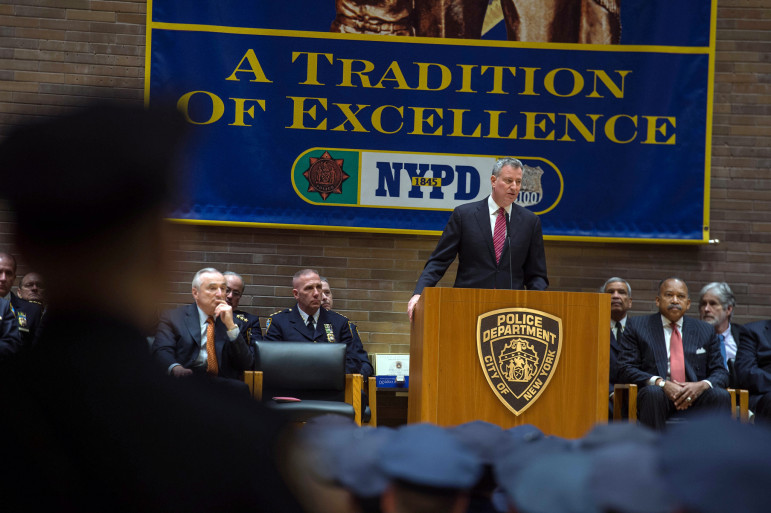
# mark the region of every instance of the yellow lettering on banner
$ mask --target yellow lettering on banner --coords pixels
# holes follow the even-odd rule
[[[488,134],[483,137],[488,138],[500,138],[517,139],[517,125],[514,126],[509,135],[504,137],[499,134],[499,122],[501,114],[506,114],[506,111],[485,111],[489,116]]]
[[[318,80],[318,63],[319,65],[318,57],[321,56],[325,57],[329,64],[333,64],[333,54],[329,53],[301,52],[292,52],[292,62],[294,63],[298,57],[305,55],[307,56],[306,77],[304,81],[299,83],[303,85],[325,85]]]
[[[368,132],[361,123],[356,116],[363,109],[370,106],[368,105],[357,105],[357,111],[352,113],[350,104],[341,104],[335,103],[334,105],[338,107],[342,111],[346,118],[346,120],[336,127],[332,128],[333,131],[345,131],[345,125],[349,122],[351,123],[354,132]]]
[[[257,57],[253,49],[249,49],[242,58],[231,75],[224,80],[230,81],[238,81],[240,80],[237,75],[239,73],[250,73],[255,77],[249,81],[252,82],[257,82],[272,83],[272,81],[267,78]],[[249,67],[241,67],[245,61],[248,63]]]
[[[372,124],[374,129],[380,133],[389,134],[394,134],[400,132],[404,125],[403,120],[404,114],[403,107],[398,107],[391,105],[383,105],[374,110],[372,117]],[[383,111],[386,109],[394,109],[399,113],[401,121],[398,127],[394,131],[389,131],[383,128],[382,121]]]
[[[473,133],[469,134],[463,134],[462,130],[463,128],[463,113],[470,111],[467,109],[447,109],[453,113],[453,132],[448,135],[454,136],[467,137],[480,137],[481,131],[481,123],[477,124],[477,125]]]
[[[538,96],[539,94],[535,92],[534,88],[535,78],[535,72],[541,69],[539,68],[522,67],[524,68],[520,68],[525,71],[524,89],[518,94],[523,95],[527,95]]]
[[[584,85],[584,80],[582,75],[576,71],[568,68],[558,68],[548,72],[544,80],[544,86],[549,93],[558,97],[571,97],[580,93]],[[566,71],[573,77],[572,84],[572,88],[569,93],[563,94],[558,93],[555,86],[555,81],[557,74]]]
[[[576,128],[583,137],[586,142],[595,142],[596,121],[603,116],[594,114],[588,114],[588,115],[592,121],[592,125],[591,132],[576,114],[570,114],[560,113],[559,115],[565,117],[565,127],[564,136],[558,139],[561,141],[576,141],[569,134],[569,126],[571,125]]]
[[[670,125],[674,130],[675,126],[675,117],[643,116],[643,117],[647,122],[647,138],[641,143],[646,144],[660,144],[671,145],[675,144],[675,135],[673,134],[667,139],[663,141],[657,141],[657,133],[659,133],[663,136],[667,136],[667,126]]]
[[[471,88],[471,84],[472,72],[474,68],[478,67],[477,65],[459,64],[458,66],[462,69],[461,82],[461,88],[455,91],[458,92],[462,92],[475,93],[476,91]]]
[[[609,118],[605,125],[605,133],[607,138],[613,142],[621,144],[625,144],[633,141],[637,135],[637,116],[632,116],[621,114]],[[631,120],[634,128],[635,128],[630,138],[625,140],[620,140],[616,134],[616,125],[619,119],[626,119]]]
[[[327,105],[327,98],[292,97],[288,97],[293,103],[293,109],[292,124],[284,128],[326,130],[327,124],[326,116],[316,127],[305,126],[304,122],[306,113],[312,120],[317,120],[316,113],[317,104],[326,111]],[[305,105],[307,101],[317,103],[306,110]]]
[[[441,120],[443,115],[443,111],[442,109],[419,107],[407,107],[414,112],[414,120],[413,131],[408,133],[411,135],[442,135],[442,127],[441,123],[433,133],[427,133],[422,130],[425,123],[432,128],[434,127],[434,114],[430,114],[426,117],[423,115],[428,111],[435,111],[437,117]]]
[[[411,89],[406,80],[397,61],[392,61],[391,64],[383,75],[378,83],[378,84],[373,87],[380,88],[384,88],[383,81],[392,81],[397,84],[395,89],[405,89],[409,90]]]
[[[235,102],[235,107],[234,122],[229,124],[229,126],[252,126],[244,122],[244,114],[248,114],[254,120],[254,104],[247,109],[244,108],[247,101],[256,102],[262,109],[264,113],[266,109],[266,103],[264,99],[229,98]]]
[[[349,87],[357,87],[352,82],[353,75],[358,76],[362,87],[369,88],[373,87],[367,74],[372,72],[375,68],[374,64],[372,62],[360,59],[346,59],[342,58],[337,60],[343,64],[342,79],[338,86]],[[357,71],[353,70],[353,63],[363,63],[364,69]],[[374,87],[385,88],[382,84]]]
[[[224,113],[224,102],[216,95],[207,91],[192,91],[183,95],[177,102],[177,108],[184,116],[189,123],[200,125],[204,125],[213,123],[219,120]],[[189,103],[191,98],[197,94],[203,94],[208,96],[211,100],[211,114],[208,120],[204,121],[198,121],[191,119],[189,111]]]
[[[486,71],[493,69],[493,88],[486,92],[492,94],[508,94],[508,92],[503,89],[503,70],[509,70],[512,76],[516,76],[516,67],[502,66],[481,66],[481,74],[484,75]]]
[[[588,69],[587,71],[594,72],[593,92],[586,96],[589,98],[604,98],[604,96],[600,95],[597,90],[597,79],[599,78],[601,82],[605,85],[613,96],[620,99],[624,97],[625,78],[632,70],[613,70],[621,76],[621,85],[620,87],[614,83],[608,74],[603,70]]]
[[[540,129],[541,132],[546,132],[546,121],[549,120],[553,125],[555,118],[554,113],[523,112],[526,118],[526,126],[525,135],[522,139],[529,140],[554,140],[555,138],[554,131],[547,132],[544,136],[540,137],[536,136],[536,128]],[[536,121],[537,117],[541,117],[541,121]]]
[[[418,62],[419,73],[418,87],[417,90],[432,91],[438,91],[446,89],[450,85],[452,78],[452,74],[449,68],[441,64],[435,63],[422,63]],[[441,78],[439,86],[434,88],[431,88],[428,83],[428,72],[431,67],[435,67],[439,69]]]

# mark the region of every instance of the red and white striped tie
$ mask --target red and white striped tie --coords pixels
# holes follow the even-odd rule
[[[494,246],[496,258],[496,263],[499,263],[503,249],[506,235],[506,217],[504,208],[500,207],[498,211],[498,215],[496,219],[493,236]]]

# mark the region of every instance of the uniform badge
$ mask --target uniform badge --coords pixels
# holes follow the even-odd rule
[[[269,329],[272,321],[272,317],[270,317],[266,319],[266,330]]]
[[[308,192],[318,192],[324,201],[332,193],[342,194],[342,183],[350,177],[342,170],[343,159],[334,159],[327,150],[318,158],[310,157],[310,166],[303,174],[309,183]]]
[[[521,206],[528,207],[538,204],[543,198],[543,190],[541,181],[544,171],[540,166],[536,167],[526,166],[523,170],[523,176],[521,190],[516,203]]]
[[[327,341],[331,343],[333,343],[336,341],[335,338],[332,325],[325,322],[324,327],[327,337]]]
[[[546,388],[556,369],[560,357],[562,342],[562,322],[560,318],[537,310],[522,308],[511,308],[492,311],[479,315],[477,323],[477,346],[479,359],[486,378],[493,391],[502,403],[517,416],[532,405]]]
[[[19,311],[18,314],[18,318],[19,328],[23,328],[27,327],[27,320],[26,313],[24,312]]]
[[[248,320],[246,316],[242,314],[237,314],[236,317],[237,318],[245,322],[248,322]]]

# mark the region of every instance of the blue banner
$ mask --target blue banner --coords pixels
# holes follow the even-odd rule
[[[172,217],[193,222],[409,233],[439,233],[454,206],[489,195],[491,167],[498,156],[515,156],[525,164],[524,184],[517,202],[541,216],[546,239],[703,242],[709,239],[708,210],[710,135],[714,57],[714,3],[707,0],[685,2],[582,0],[596,10],[591,21],[581,19],[553,32],[515,30],[510,14],[497,3],[484,1],[484,18],[438,35],[429,20],[446,15],[429,2],[387,0],[379,16],[354,10],[358,0],[265,2],[221,1],[204,8],[176,0],[155,0],[149,8],[146,95],[148,104],[175,104],[193,125],[196,142],[189,159],[192,175],[189,198],[178,206]],[[371,34],[385,30],[406,35]]]

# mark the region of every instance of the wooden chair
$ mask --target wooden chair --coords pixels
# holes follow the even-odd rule
[[[637,394],[638,388],[636,384],[614,384],[614,405],[613,412],[614,416],[613,421],[623,420],[622,412],[624,407],[627,407],[629,422],[637,422]],[[745,423],[749,420],[749,395],[747,390],[740,389],[728,388],[727,390],[731,398],[731,417]]]
[[[364,413],[361,402],[363,379],[361,374],[345,374],[345,344],[280,341],[256,341],[256,371],[245,371],[244,378],[254,398],[287,415],[291,421],[304,422],[314,416],[330,413],[347,416],[361,426]],[[370,392],[369,425],[376,425],[376,397]],[[300,401],[275,401],[275,397],[290,397]],[[374,390],[374,377],[368,384],[370,390]]]

